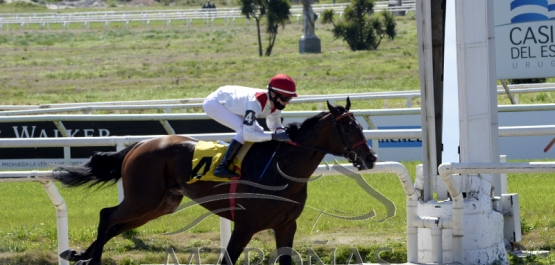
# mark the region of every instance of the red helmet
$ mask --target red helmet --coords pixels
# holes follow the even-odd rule
[[[292,78],[284,74],[278,74],[271,78],[271,79],[269,83],[268,88],[272,90],[281,95],[288,97],[297,97],[296,90],[296,86]]]

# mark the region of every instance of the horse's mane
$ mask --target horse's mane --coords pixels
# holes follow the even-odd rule
[[[301,123],[297,122],[293,122],[286,125],[285,129],[286,133],[290,136],[290,138],[294,139],[297,134],[302,130],[300,129],[305,129],[311,127],[316,124],[319,119],[329,113],[330,112],[322,112],[312,117],[308,118],[304,121]]]
[[[330,113],[329,111],[324,111],[312,117],[308,118],[304,121],[302,123],[296,122],[291,123],[287,124],[286,129],[285,127],[286,134],[287,132],[290,137],[290,138],[294,140],[297,134],[304,129],[309,128],[310,128],[316,124],[321,118]],[[336,106],[336,107],[340,112],[341,113],[347,112],[347,111],[344,107],[340,106]]]
[[[321,112],[315,116],[308,118],[304,121],[302,123],[296,122],[289,123],[285,128],[285,131],[293,141],[295,137],[301,130],[314,126],[322,117],[323,117],[330,113],[329,111],[325,111]],[[349,111],[342,106],[335,106],[339,111],[341,113],[347,112]]]
[[[286,127],[285,126],[285,131],[294,142],[296,136],[304,129],[309,128],[313,126],[323,117],[330,113],[329,111],[323,111],[321,112],[315,116],[308,118],[304,121],[302,123],[296,122],[288,123]],[[342,106],[335,106],[339,111],[341,113],[347,112],[349,111]]]

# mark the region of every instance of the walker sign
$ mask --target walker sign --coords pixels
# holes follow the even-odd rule
[[[541,78],[555,76],[555,0],[494,0],[494,19],[495,31],[497,79]]]

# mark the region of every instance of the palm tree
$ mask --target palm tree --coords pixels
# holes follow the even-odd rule
[[[270,56],[277,36],[279,27],[284,27],[287,21],[289,21],[290,11],[290,3],[286,0],[238,0],[241,9],[241,13],[246,16],[247,19],[254,18],[256,22],[259,51],[259,56],[263,56],[260,26],[261,20],[264,16],[267,22],[266,31],[268,35],[268,45],[264,54],[266,56]]]

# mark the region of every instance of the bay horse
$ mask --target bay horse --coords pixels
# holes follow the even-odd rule
[[[285,253],[280,253],[279,260],[281,265],[292,264],[291,254],[296,227],[296,220],[303,210],[307,195],[307,182],[326,154],[346,157],[358,170],[371,169],[378,158],[370,147],[363,133],[363,129],[349,110],[352,102],[347,97],[346,106],[333,106],[327,101],[328,110],[299,123],[288,124],[285,129],[292,141],[287,143],[274,141],[255,143],[244,157],[239,180],[235,192],[230,192],[229,185],[208,181],[198,181],[192,184],[187,184],[193,175],[192,158],[198,140],[183,136],[169,135],[138,142],[118,152],[97,152],[85,165],[60,167],[52,171],[52,177],[69,187],[114,183],[121,178],[123,183],[124,199],[119,205],[101,209],[96,240],[84,251],[66,250],[59,256],[77,264],[100,265],[104,244],[112,238],[126,231],[140,226],[162,215],[173,213],[178,208],[184,195],[217,215],[235,221],[234,229],[226,249],[228,258],[222,260],[222,264],[235,263],[255,233],[273,228],[277,250],[286,249]],[[260,187],[283,187],[265,189]],[[230,204],[231,199],[235,200],[235,205]]]

